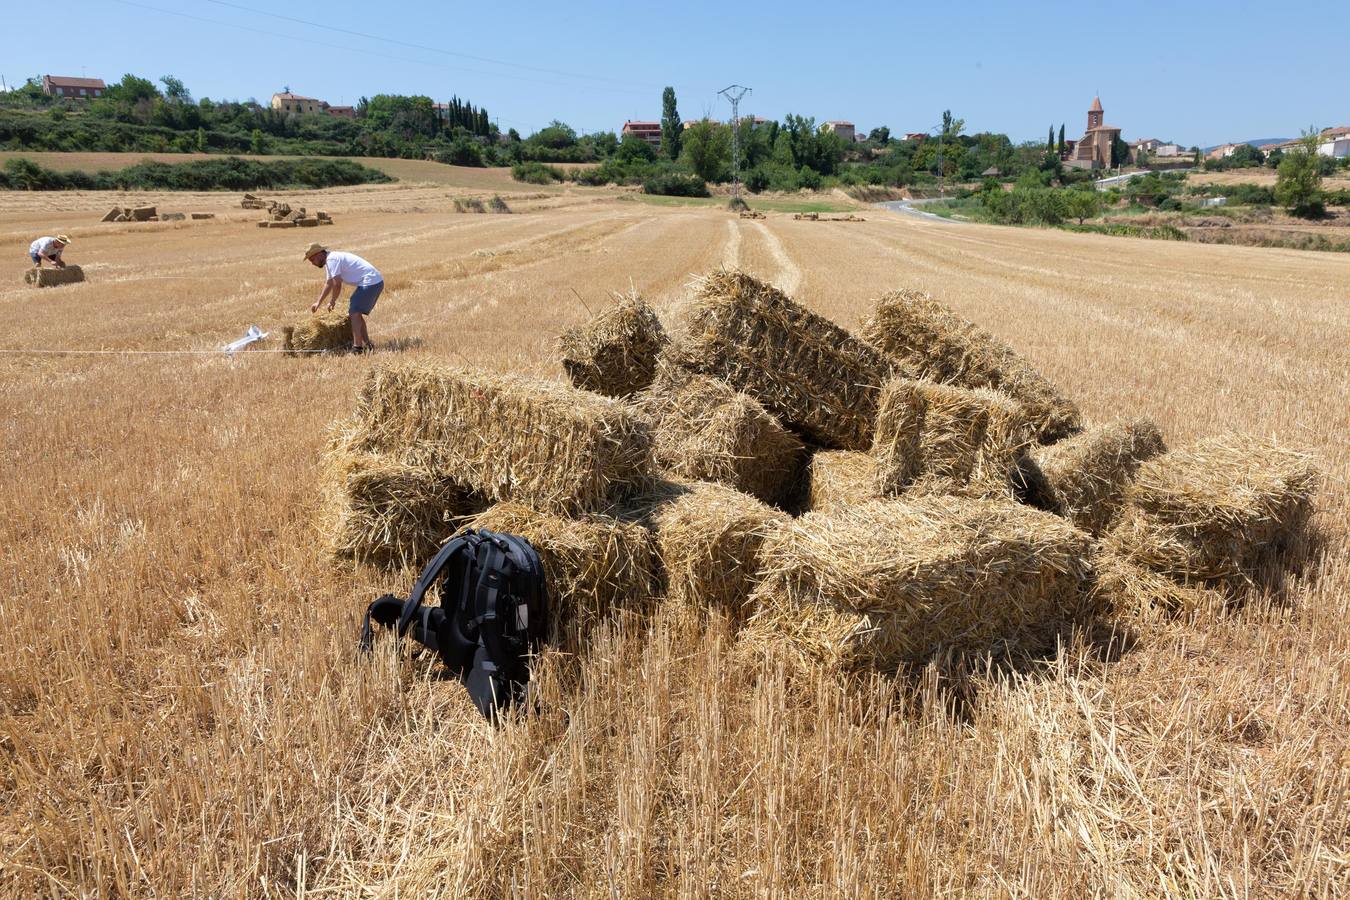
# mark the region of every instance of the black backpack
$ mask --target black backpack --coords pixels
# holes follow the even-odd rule
[[[547,634],[547,596],[542,566],[536,550],[522,537],[483,530],[469,530],[446,543],[424,569],[406,601],[386,594],[368,606],[360,639],[363,651],[370,651],[373,639],[372,620],[384,626],[396,625],[400,639],[411,630],[413,639],[438,653],[445,665],[463,682],[477,708],[494,722],[499,710],[522,700],[529,677],[528,659]],[[441,607],[422,607],[423,596],[439,578],[441,585]]]

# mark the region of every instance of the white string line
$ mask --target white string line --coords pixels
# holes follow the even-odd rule
[[[232,357],[238,354],[253,355],[263,353],[314,354],[328,353],[328,350],[265,348],[248,349],[244,348],[233,353],[222,349],[178,349],[162,350],[140,349],[46,349],[0,348],[0,354],[23,355],[219,355],[223,354]]]

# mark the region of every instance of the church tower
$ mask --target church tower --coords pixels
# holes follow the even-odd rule
[[[1101,126],[1103,123],[1103,109],[1099,97],[1094,97],[1094,100],[1088,112],[1088,130]]]

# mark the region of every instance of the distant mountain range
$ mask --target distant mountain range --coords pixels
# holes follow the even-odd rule
[[[1269,137],[1263,138],[1249,139],[1245,141],[1238,141],[1230,142],[1236,144],[1245,143],[1258,147],[1275,143],[1281,143],[1294,139],[1287,137]],[[1224,146],[1222,144],[1204,148],[1203,152],[1207,153],[1219,146]]]

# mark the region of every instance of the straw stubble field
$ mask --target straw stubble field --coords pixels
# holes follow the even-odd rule
[[[563,198],[508,216],[455,215],[444,189],[390,187],[301,196],[335,213],[322,238],[368,256],[390,281],[371,324],[375,341],[404,355],[561,379],[553,338],[620,292],[639,291],[664,317],[686,300],[689,277],[728,261],[790,289],[814,311],[854,329],[886,290],[924,289],[1021,350],[1095,422],[1150,417],[1172,445],[1233,429],[1315,449],[1328,476],[1316,518],[1326,553],[1279,597],[1144,625],[1124,652],[1107,657],[1084,641],[1029,672],[975,675],[960,707],[935,670],[909,680],[801,678],[734,653],[727,624],[680,607],[600,627],[582,656],[548,655],[540,668],[541,715],[494,731],[430,662],[355,658],[356,619],[370,597],[408,585],[370,568],[332,568],[314,524],[329,424],[351,414],[369,359],[147,355],[0,355],[0,580],[4,581],[0,718],[0,892],[9,895],[731,896],[1116,895],[1338,895],[1350,890],[1350,496],[1350,405],[1350,261],[1330,254],[1123,240],[1058,232],[933,224],[873,214],[862,224],[727,220],[726,213]],[[0,229],[11,247],[0,295],[10,325],[0,349],[178,349],[216,347],[256,322],[279,336],[319,291],[298,241],[229,217],[188,227],[93,226],[89,212],[110,202],[93,195],[1,196]],[[40,293],[22,286],[21,243],[61,224],[90,281]],[[227,211],[224,198],[198,195],[191,207]]]

